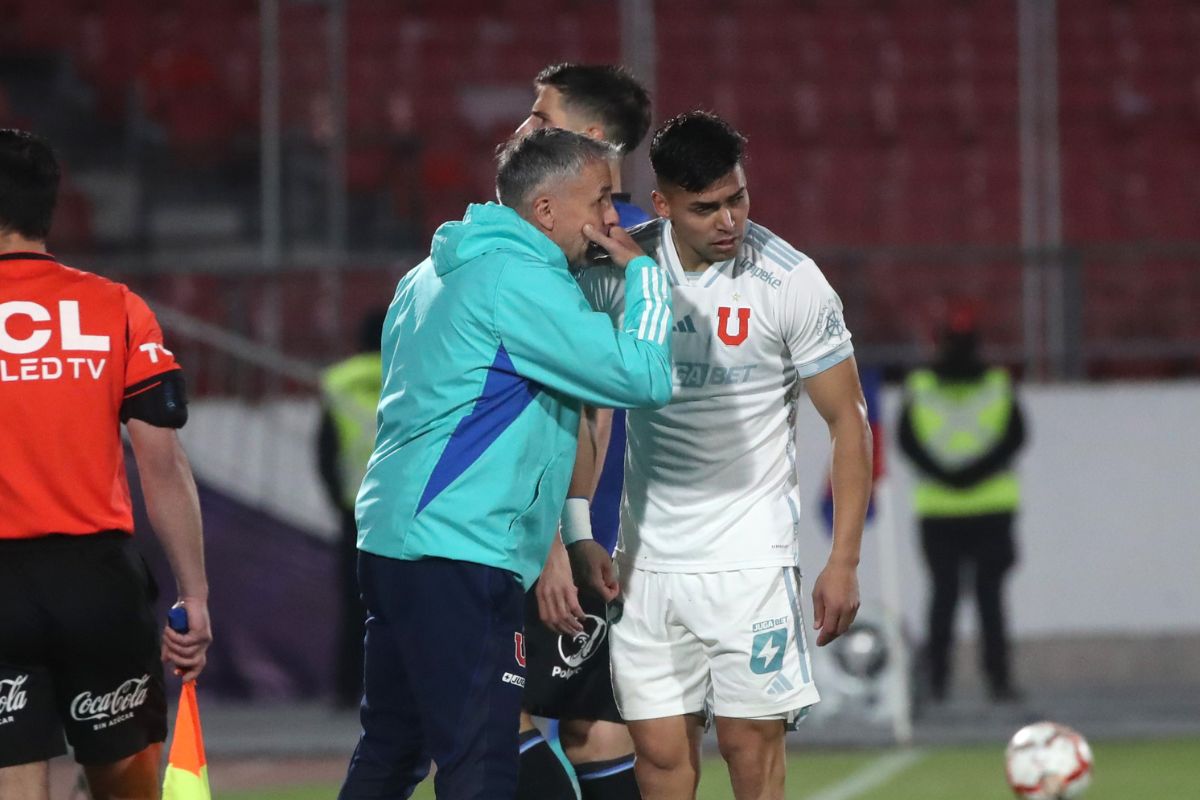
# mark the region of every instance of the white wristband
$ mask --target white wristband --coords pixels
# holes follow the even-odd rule
[[[560,521],[561,529],[561,537],[564,545],[570,545],[580,541],[593,539],[590,518],[590,501],[583,497],[568,497],[565,502]]]

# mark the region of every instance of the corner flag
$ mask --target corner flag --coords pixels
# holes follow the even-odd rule
[[[195,692],[195,683],[190,681],[182,686],[173,737],[163,787],[163,800],[211,800],[206,760]]]
[[[182,685],[171,747],[164,779],[162,800],[211,800],[206,758],[195,690],[195,681],[188,681]],[[188,630],[186,609],[179,604],[168,611],[168,623],[173,630],[184,633]]]

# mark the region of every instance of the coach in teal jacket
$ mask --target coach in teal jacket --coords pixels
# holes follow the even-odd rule
[[[376,446],[357,499],[360,586],[368,611],[363,732],[340,798],[403,797],[424,776],[430,756],[437,764],[437,796],[451,798],[512,798],[516,790],[518,711],[524,679],[523,592],[537,578],[547,556],[573,468],[582,402],[602,407],[659,407],[670,401],[672,386],[669,343],[672,320],[667,275],[620,229],[611,201],[610,146],[578,134],[547,128],[509,144],[500,157],[496,190],[502,204],[470,205],[464,219],[438,228],[430,256],[400,282],[386,318],[382,344],[383,376]],[[626,272],[626,325],[614,331],[608,316],[592,312],[568,267],[582,265],[590,240],[605,248]],[[611,567],[607,552],[593,541],[572,544],[572,555],[587,553]]]
[[[496,566],[520,575],[527,588],[537,578],[545,560],[573,467],[581,401],[600,407],[659,407],[670,401],[670,297],[665,277],[649,257],[634,258],[627,268],[627,326],[615,332],[607,316],[592,312],[569,270],[563,249],[507,205],[471,205],[463,221],[442,224],[434,238],[431,255],[401,281],[386,318],[383,341],[383,382],[376,447],[356,502],[360,550],[399,559],[442,557]],[[568,231],[571,237],[587,243],[579,231]]]

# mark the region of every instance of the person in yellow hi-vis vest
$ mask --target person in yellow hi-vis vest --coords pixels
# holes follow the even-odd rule
[[[968,564],[973,568],[976,599],[982,630],[982,662],[993,702],[1012,702],[1019,699],[1012,680],[1002,591],[1005,575],[1016,562],[1013,527],[1020,500],[1019,482],[1011,464],[1025,440],[1025,425],[1010,377],[1004,369],[986,365],[979,356],[979,335],[973,308],[962,306],[952,310],[941,334],[938,357],[932,367],[915,370],[908,377],[899,427],[900,447],[918,471],[913,508],[920,523],[922,546],[932,581],[927,648],[930,695],[935,702],[945,699],[950,673],[950,654],[961,575]]]
[[[330,501],[338,511],[340,523],[338,548],[340,613],[335,674],[335,701],[340,707],[355,707],[361,698],[365,610],[360,599],[357,577],[357,533],[354,510],[355,500],[375,444],[377,408],[381,391],[382,373],[380,346],[385,310],[379,309],[366,315],[361,324],[358,353],[327,368],[321,377],[322,416],[317,439],[319,472]]]

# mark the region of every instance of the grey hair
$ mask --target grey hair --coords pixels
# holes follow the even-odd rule
[[[611,144],[580,134],[557,128],[541,128],[521,137],[515,137],[499,149],[496,185],[497,196],[501,204],[519,210],[534,199],[534,194],[550,183],[578,176],[587,164],[597,161],[607,161],[619,157],[620,150]]]

